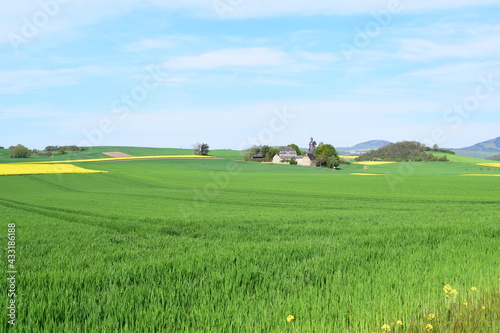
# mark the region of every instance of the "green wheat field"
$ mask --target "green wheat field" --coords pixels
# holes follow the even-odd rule
[[[16,223],[17,278],[16,293],[17,315],[15,326],[8,325],[5,314],[0,331],[21,332],[417,332],[500,332],[500,168],[476,165],[486,160],[449,155],[450,162],[416,163],[398,163],[365,167],[360,164],[341,165],[341,170],[246,162],[239,151],[211,151],[212,159],[169,159],[73,163],[80,167],[107,173],[0,176],[0,206],[2,231],[2,267],[7,277],[7,224]],[[192,150],[115,147],[95,147],[91,150],[55,157],[49,161],[106,157],[101,152],[118,151],[136,156],[168,154],[191,155]],[[8,285],[4,278],[0,299],[6,315]],[[7,158],[0,158],[0,164],[18,162]],[[29,162],[49,160],[30,157]]]

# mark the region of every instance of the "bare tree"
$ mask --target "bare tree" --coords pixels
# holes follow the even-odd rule
[[[209,151],[209,145],[205,143],[197,143],[193,145],[194,151],[195,149],[195,154],[200,155],[208,155]]]

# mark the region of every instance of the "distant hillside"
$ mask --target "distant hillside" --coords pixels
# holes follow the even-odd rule
[[[377,149],[383,147],[392,143],[392,142],[384,140],[371,140],[365,142],[359,143],[351,147],[339,147],[338,146],[337,151],[343,154],[357,154],[371,150]]]
[[[425,153],[426,149],[426,146],[418,142],[412,141],[402,141],[379,148],[360,155],[356,160],[359,161],[383,161],[406,162],[417,162],[448,161],[446,155],[439,156],[435,156],[431,154]]]
[[[482,142],[468,147],[462,148],[459,150],[473,151],[494,152],[500,152],[500,137],[497,137],[497,138]]]
[[[488,158],[494,155],[500,154],[500,137],[482,142],[476,144],[471,146],[458,149],[452,149],[459,155],[472,157],[483,158]]]
[[[357,144],[350,149],[354,150],[366,150],[377,149],[387,145],[392,144],[392,142],[384,140],[371,140],[361,143]]]

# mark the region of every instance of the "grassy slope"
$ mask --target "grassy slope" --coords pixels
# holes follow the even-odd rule
[[[0,149],[0,159],[7,158],[8,158],[8,154],[9,150],[7,149]]]
[[[0,204],[4,221],[17,223],[19,246],[19,301],[24,307],[19,309],[18,328],[29,327],[34,331],[74,331],[84,328],[129,331],[186,331],[277,332],[287,330],[286,315],[297,316],[296,328],[303,332],[375,331],[384,323],[401,319],[407,323],[424,309],[436,312],[444,283],[458,287],[463,298],[469,286],[476,285],[482,290],[494,288],[498,277],[498,250],[499,177],[457,177],[458,174],[488,172],[460,158],[456,162],[415,164],[402,163],[374,166],[349,165],[338,171],[306,167],[239,162],[239,152],[217,150],[214,155],[228,159],[206,160],[167,160],[77,164],[86,168],[108,170],[109,174],[85,175],[53,175],[0,177]],[[383,173],[388,176],[352,176],[351,172]],[[227,174],[228,168],[239,172]],[[0,299],[5,304],[4,293]]]
[[[497,155],[500,153],[496,152],[489,152],[477,151],[459,150],[455,150],[458,156],[459,155],[472,157],[485,159],[495,155]]]
[[[63,155],[56,155],[52,157],[39,156],[34,155],[27,159],[12,159],[8,158],[8,150],[0,150],[0,163],[13,163],[41,161],[56,161],[67,160],[82,159],[105,158],[109,156],[103,154],[103,152],[120,152],[135,156],[171,155],[189,155],[193,154],[193,149],[161,148],[135,147],[109,146],[98,146],[96,147],[87,147],[84,151],[74,152],[69,152]]]
[[[476,164],[477,163],[485,163],[487,160],[479,158],[464,156],[451,154],[447,154],[443,153],[434,152],[431,154],[438,156],[446,155],[448,159],[452,162],[460,162]]]

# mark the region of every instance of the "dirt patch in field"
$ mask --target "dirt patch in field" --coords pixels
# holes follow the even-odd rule
[[[104,152],[102,153],[110,157],[133,157],[133,155],[126,154],[121,152]]]

